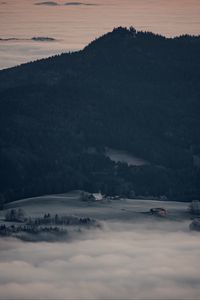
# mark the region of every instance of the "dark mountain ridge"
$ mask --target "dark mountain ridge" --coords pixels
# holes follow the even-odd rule
[[[101,190],[108,194],[118,194],[129,196],[129,194],[158,196],[165,195],[171,199],[185,200],[200,196],[199,182],[200,176],[199,164],[200,150],[199,118],[200,108],[200,88],[199,84],[200,72],[200,37],[184,36],[171,39],[145,32],[119,27],[89,44],[86,48],[79,52],[63,54],[9,69],[0,71],[0,147],[1,151],[0,164],[1,179],[0,190],[2,201],[10,201],[24,197],[51,193],[64,192],[74,188],[94,191]],[[130,167],[121,163],[115,164],[104,156],[105,146],[128,151],[151,162],[148,166]],[[88,152],[89,147],[96,148],[93,153]]]

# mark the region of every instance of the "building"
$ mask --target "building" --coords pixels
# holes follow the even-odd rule
[[[162,217],[165,217],[167,215],[167,211],[163,208],[151,208],[150,211],[151,214],[154,215]]]
[[[104,197],[101,193],[101,192],[97,193],[93,193],[94,200],[97,201],[101,201],[105,198]]]

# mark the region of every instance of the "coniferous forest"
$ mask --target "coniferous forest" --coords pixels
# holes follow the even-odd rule
[[[199,83],[200,73],[200,37],[187,35],[174,38],[167,38],[147,32],[139,32],[132,28],[119,27],[94,41],[81,51],[63,54],[5,70],[0,71],[0,196],[1,204],[22,198],[54,193],[63,193],[73,189],[81,189],[91,192],[100,191],[107,195],[158,197],[165,195],[170,200],[188,201],[200,197],[200,87]],[[125,163],[115,163],[105,156],[105,147],[124,150],[149,162],[143,166],[129,166]]]

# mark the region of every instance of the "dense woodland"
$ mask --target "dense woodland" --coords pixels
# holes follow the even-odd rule
[[[52,193],[62,193],[74,189],[81,189],[91,192],[101,191],[106,195],[137,196],[165,196],[171,200],[187,201],[200,197],[200,87],[199,83],[200,73],[200,37],[186,35],[175,38],[167,38],[147,32],[138,32],[133,28],[128,29],[120,27],[94,41],[81,51],[73,53],[68,53],[9,69],[0,71],[0,203],[8,202],[22,198]],[[144,166],[129,166],[124,163],[114,163],[104,155],[105,147],[125,150],[150,162]]]

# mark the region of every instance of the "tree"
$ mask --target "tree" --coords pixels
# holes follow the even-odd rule
[[[16,219],[17,213],[15,209],[10,209],[12,210],[8,210],[5,215],[5,221],[12,222],[12,221],[16,221]]]
[[[0,194],[0,210],[3,210],[4,208],[4,204],[6,203],[6,199],[4,195],[2,194]]]
[[[5,221],[12,222],[23,222],[25,218],[25,214],[23,210],[20,207],[18,210],[14,209],[8,210],[5,215]]]
[[[137,32],[136,31],[136,30],[132,25],[129,29],[131,33],[135,36]]]
[[[194,200],[190,203],[189,208],[190,213],[197,215],[200,214],[200,201],[198,200]]]
[[[25,218],[25,211],[24,213],[23,209],[19,208],[17,211],[17,216],[16,216],[18,221],[23,222]]]

